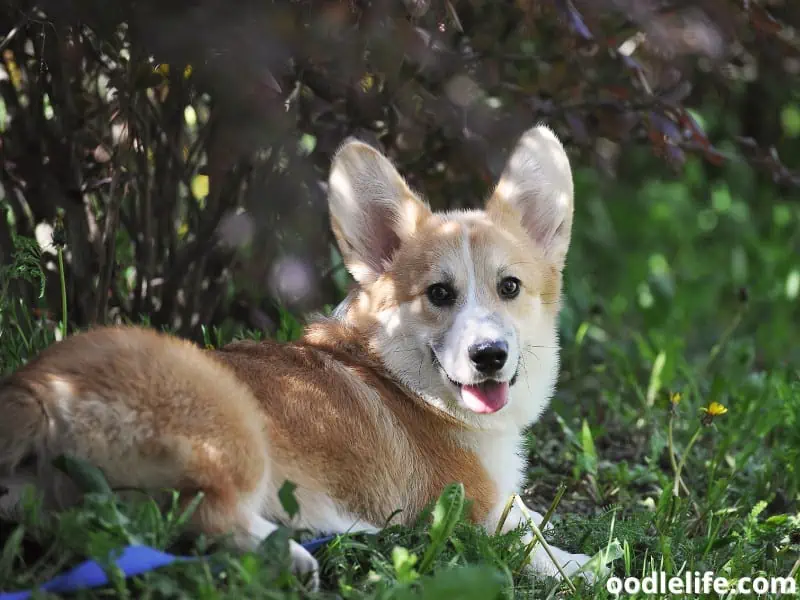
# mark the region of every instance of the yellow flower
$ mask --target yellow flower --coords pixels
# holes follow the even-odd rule
[[[670,395],[670,401],[673,406],[679,404],[682,398],[682,394],[679,392],[675,392]]]
[[[726,414],[728,411],[727,407],[718,402],[713,402],[707,407],[702,409],[704,413],[705,413],[712,417],[720,416]]]
[[[718,402],[711,402],[708,406],[701,409],[704,414],[701,419],[702,425],[710,426],[714,418],[726,414],[728,411],[727,407]]]
[[[170,72],[170,68],[169,64],[164,63],[160,63],[154,68],[154,72],[161,74],[165,78],[169,76]],[[191,65],[186,65],[183,71],[183,76],[186,80],[192,75],[193,70]]]

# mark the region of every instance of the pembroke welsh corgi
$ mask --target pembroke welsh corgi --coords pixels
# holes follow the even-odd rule
[[[357,285],[332,318],[315,320],[296,343],[236,341],[218,350],[204,350],[188,342],[138,327],[97,328],[57,342],[0,383],[0,483],[9,489],[0,506],[7,516],[19,508],[21,484],[34,482],[50,506],[64,506],[76,500],[70,482],[50,466],[52,458],[67,452],[100,468],[114,488],[178,489],[188,502],[200,491],[204,496],[193,516],[195,530],[212,535],[229,535],[240,548],[253,548],[281,524],[323,533],[375,531],[391,522],[409,522],[451,482],[462,482],[472,504],[471,517],[493,532],[511,495],[519,490],[524,478],[523,429],[540,418],[553,393],[559,362],[557,327],[564,264],[570,240],[573,211],[573,183],[570,165],[562,144],[550,129],[538,125],[522,135],[484,209],[435,213],[409,187],[387,158],[365,143],[348,139],[334,155],[328,185],[330,219],[344,262]],[[316,577],[317,561],[296,542],[290,548],[294,571]],[[277,495],[286,479],[295,483],[300,513],[289,519]],[[577,570],[590,558],[551,548],[567,575]],[[532,569],[555,576],[558,571],[539,543],[531,557]],[[506,531],[526,522],[522,509],[514,505],[504,525]],[[543,517],[530,511],[537,526]]]

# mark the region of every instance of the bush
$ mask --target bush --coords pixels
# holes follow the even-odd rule
[[[152,324],[199,339],[202,325],[276,331],[280,304],[299,312],[337,302],[347,284],[327,224],[324,183],[331,153],[346,135],[356,135],[384,148],[437,208],[473,205],[497,176],[509,146],[523,128],[543,118],[557,129],[579,160],[613,175],[641,147],[680,170],[688,153],[702,157],[710,167],[747,160],[781,185],[796,186],[799,177],[781,165],[773,146],[796,150],[800,113],[784,82],[798,72],[798,7],[788,2],[771,2],[774,17],[758,4],[708,0],[701,3],[601,2],[377,1],[271,2],[240,0],[234,10],[215,0],[191,2],[48,0],[9,2],[0,14],[4,75],[0,84],[0,185],[8,219],[0,227],[0,263],[7,263],[13,250],[12,235],[35,237],[44,245],[49,284],[41,307],[59,320],[61,301],[50,233],[60,215],[64,225],[66,290],[70,327],[147,317]],[[720,112],[705,124],[694,108],[710,105]],[[35,290],[28,289],[25,304],[35,306]]]

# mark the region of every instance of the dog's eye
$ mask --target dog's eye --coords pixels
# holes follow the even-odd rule
[[[518,296],[520,289],[520,282],[517,278],[511,277],[507,277],[502,279],[498,286],[498,292],[500,296],[506,299],[512,299]]]
[[[456,296],[455,292],[451,286],[441,283],[436,283],[428,287],[426,292],[429,300],[435,306],[440,307],[452,305],[455,302]]]

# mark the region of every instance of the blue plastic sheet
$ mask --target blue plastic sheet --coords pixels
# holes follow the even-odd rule
[[[114,560],[117,566],[127,578],[142,574],[178,562],[199,560],[203,557],[179,556],[163,552],[148,546],[126,546]],[[79,590],[100,587],[108,584],[109,580],[101,564],[93,560],[88,560],[36,588],[56,594],[72,593]],[[32,596],[33,590],[10,592],[0,592],[0,600],[24,600]],[[300,544],[310,552],[314,552],[332,540],[334,535],[313,540]]]

